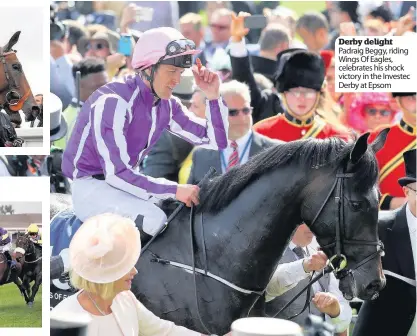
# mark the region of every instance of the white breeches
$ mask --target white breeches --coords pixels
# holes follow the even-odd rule
[[[12,249],[12,244],[11,242],[3,246],[0,246],[0,252],[4,252],[9,251]]]
[[[88,177],[74,180],[72,184],[72,195],[74,211],[77,217],[83,222],[93,216],[105,213],[112,213],[127,217],[134,221],[139,215],[144,216],[142,229],[148,234],[155,235],[160,227],[164,224],[167,218],[164,212],[151,201],[141,199],[128,193],[111,186],[104,181]]]

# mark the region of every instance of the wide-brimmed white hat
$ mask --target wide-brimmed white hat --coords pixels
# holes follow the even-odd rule
[[[118,280],[130,272],[138,260],[141,250],[140,233],[132,220],[115,214],[103,214],[88,219],[78,230],[74,236],[69,246],[70,266],[74,272],[83,278],[91,282],[100,284],[111,283]]]
[[[300,326],[294,322],[280,319],[263,317],[250,317],[239,319],[233,322],[231,328],[232,332],[232,336],[302,336],[302,330]]]

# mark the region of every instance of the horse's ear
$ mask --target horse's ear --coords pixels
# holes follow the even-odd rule
[[[367,141],[370,134],[369,132],[360,136],[356,141],[354,146],[352,150],[351,150],[349,162],[351,165],[355,165],[360,160],[367,150],[368,146],[368,145]]]
[[[18,42],[21,31],[17,31],[17,32],[13,34],[13,35],[10,39],[8,43],[4,46],[3,51],[4,52],[9,52],[16,43]]]
[[[370,146],[372,149],[374,153],[376,153],[381,149],[382,149],[386,141],[388,133],[389,133],[390,129],[391,128],[385,128],[380,132],[376,138],[372,143]]]

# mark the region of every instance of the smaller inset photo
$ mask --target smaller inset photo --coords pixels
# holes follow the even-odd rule
[[[8,202],[0,201],[0,316],[0,328],[42,328],[42,202]]]
[[[43,46],[44,42],[43,27],[45,10],[41,3],[22,6],[13,6],[8,2],[0,5],[0,152],[2,147],[43,147],[43,94],[48,87],[47,64],[47,58],[48,54]]]
[[[50,176],[54,174],[56,162],[52,162],[57,154],[52,152],[50,156],[44,155],[0,155],[0,177],[31,177]]]

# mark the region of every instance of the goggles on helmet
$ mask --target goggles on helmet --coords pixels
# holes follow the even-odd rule
[[[192,55],[184,55],[176,57],[175,57],[164,60],[158,63],[163,64],[172,65],[176,67],[185,68],[190,68],[192,65]]]
[[[195,50],[196,48],[195,44],[192,40],[186,39],[182,39],[180,40],[176,40],[169,43],[166,48],[166,54],[162,57],[158,63],[163,64],[171,65],[182,68],[190,68],[192,65],[192,55],[183,55],[176,57],[172,57],[168,59],[164,59],[165,57],[178,55],[185,52],[189,50]]]
[[[196,48],[195,44],[192,40],[186,39],[182,39],[180,40],[176,40],[169,43],[166,48],[166,55],[163,57],[168,56],[174,56],[187,51],[190,50],[195,50]]]

